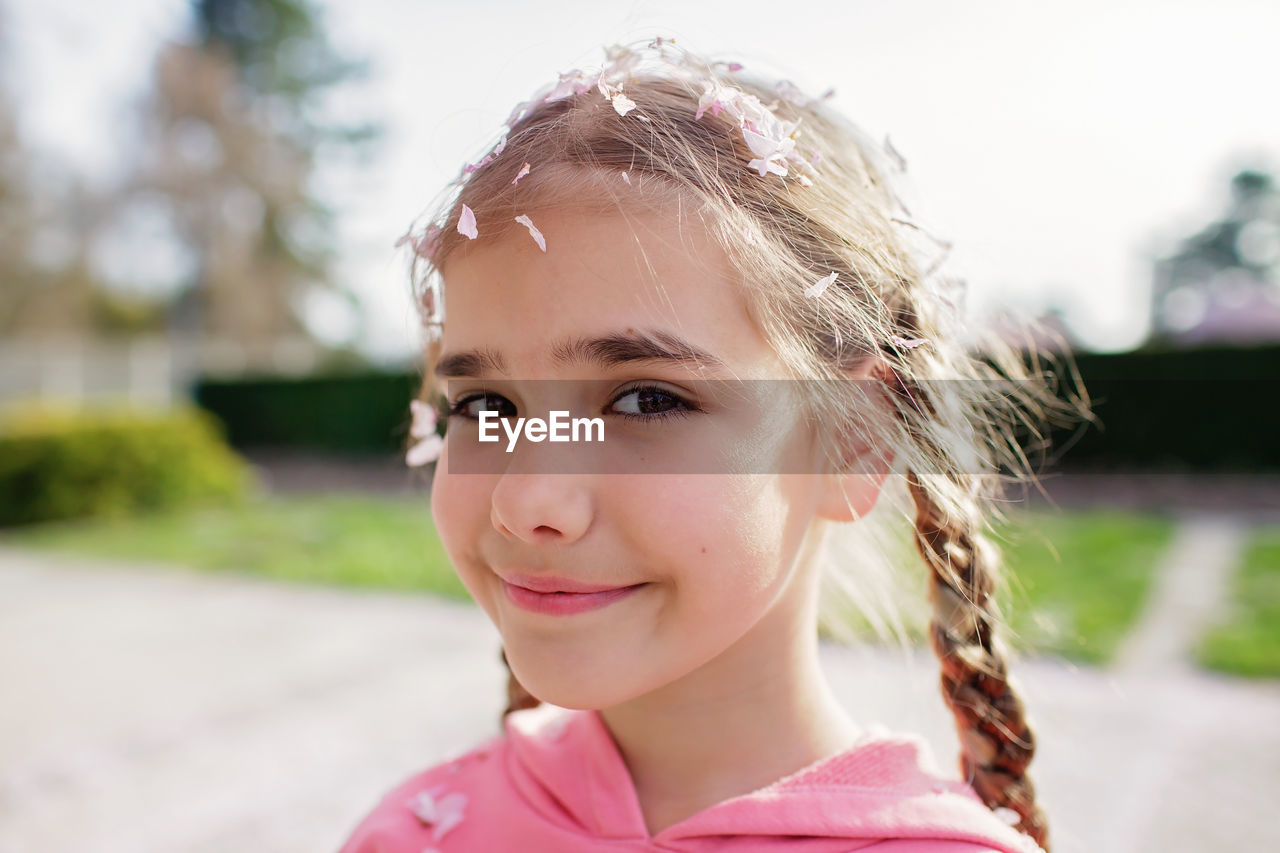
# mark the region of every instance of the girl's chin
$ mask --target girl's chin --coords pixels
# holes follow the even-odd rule
[[[597,710],[621,704],[649,692],[655,685],[641,682],[627,677],[636,675],[634,664],[619,662],[616,656],[602,657],[598,665],[594,662],[576,665],[562,665],[555,661],[527,661],[508,650],[508,659],[517,678],[529,693],[543,702],[570,709],[583,710]]]

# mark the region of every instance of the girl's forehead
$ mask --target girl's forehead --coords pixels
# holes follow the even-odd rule
[[[765,371],[772,352],[749,316],[738,273],[708,230],[695,220],[678,221],[655,213],[597,215],[557,209],[528,214],[545,239],[545,253],[524,228],[484,240],[484,234],[450,256],[443,268],[445,308],[444,352],[482,349],[503,352],[508,360],[547,362],[565,342],[616,338],[667,338],[669,346],[715,357],[706,361],[736,375]]]

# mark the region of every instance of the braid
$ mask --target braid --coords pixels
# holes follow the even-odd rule
[[[960,769],[989,808],[1010,808],[1020,816],[1017,827],[1048,851],[1047,817],[1036,801],[1034,786],[1025,772],[1036,747],[1021,700],[1008,680],[1006,654],[995,633],[998,624],[993,591],[998,572],[997,554],[982,534],[975,518],[949,518],[922,482],[910,471],[906,479],[916,510],[916,545],[931,570],[930,596],[933,608],[930,634],[933,648],[941,663],[942,693],[955,718],[961,746]]]
[[[541,702],[526,690],[513,673],[505,655],[505,648],[500,653],[502,662],[508,673],[507,690],[507,705],[502,714],[503,719],[512,712],[537,706]]]

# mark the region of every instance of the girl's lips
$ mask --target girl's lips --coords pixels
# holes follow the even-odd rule
[[[520,608],[534,612],[555,615],[566,615],[599,609],[626,597],[647,585],[643,583],[625,587],[605,587],[582,584],[556,579],[539,578],[537,584],[548,591],[538,591],[523,585],[532,581],[527,578],[520,579],[520,584],[513,583],[503,578],[502,583],[507,599]],[[554,588],[568,586],[580,591],[569,591]]]

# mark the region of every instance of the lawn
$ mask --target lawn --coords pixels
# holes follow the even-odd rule
[[[1205,666],[1233,674],[1254,677],[1280,677],[1280,527],[1271,526],[1261,530],[1253,537],[1234,575],[1228,609],[1220,623],[1205,636],[1198,650],[1198,659]]]
[[[119,520],[48,524],[5,531],[3,540],[11,544],[111,558],[168,562],[212,570],[242,573],[282,580],[429,592],[466,600],[467,596],[436,536],[426,498],[400,499],[344,495],[257,498],[237,508],[192,510]]]
[[[126,520],[53,524],[7,531],[3,538],[12,544],[114,558],[165,562],[286,580],[426,592],[467,599],[435,534],[426,498],[403,499],[345,495],[263,497],[237,509],[195,510]],[[1018,646],[1089,662],[1106,662],[1137,616],[1151,582],[1153,567],[1172,535],[1172,523],[1159,518],[1114,512],[1018,513],[999,529],[1006,563],[1015,578],[1005,603]],[[1276,623],[1273,610],[1257,614],[1259,632]],[[1273,542],[1271,565],[1280,564],[1280,542]]]
[[[1174,522],[1162,517],[1109,510],[1062,513],[1037,511],[1013,514],[999,532],[1010,584],[1004,603],[1017,645],[1024,647],[1091,663],[1109,662],[1123,638],[1139,616],[1154,579],[1154,568],[1173,537]]]

